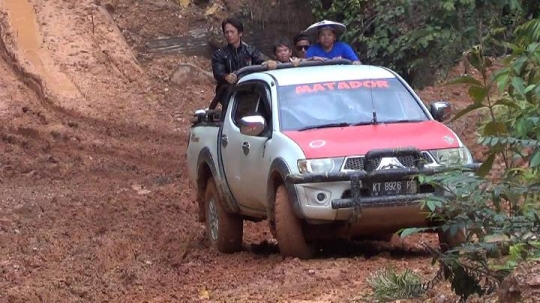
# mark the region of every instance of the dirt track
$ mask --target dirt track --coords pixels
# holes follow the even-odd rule
[[[430,266],[430,258],[420,247],[421,241],[436,245],[434,235],[417,236],[400,243],[363,243],[329,246],[316,259],[308,261],[281,259],[264,223],[245,223],[244,252],[232,255],[221,255],[209,249],[203,225],[197,221],[194,196],[185,174],[185,151],[191,111],[206,105],[211,96],[212,84],[196,84],[181,88],[169,82],[168,77],[178,63],[188,61],[208,69],[207,59],[180,56],[154,57],[133,53],[107,11],[88,0],[0,0],[1,35],[0,54],[0,225],[0,302],[86,302],[90,301],[159,302],[210,300],[223,301],[298,301],[340,302],[354,300],[370,302],[365,278],[371,273],[388,265],[400,269],[409,268],[430,278],[438,268]],[[428,89],[423,96],[451,99],[465,98],[463,94],[446,94],[440,89]],[[446,301],[437,292],[449,293],[445,285],[431,295],[439,302]],[[139,10],[157,5],[140,0]],[[130,20],[125,15],[117,20],[128,27]],[[134,1],[124,0],[125,6],[133,10]],[[159,29],[162,23],[143,30]]]

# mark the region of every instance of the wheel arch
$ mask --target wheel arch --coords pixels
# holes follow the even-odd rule
[[[280,185],[285,185],[286,188],[294,208],[296,215],[300,218],[304,218],[299,202],[297,193],[294,185],[285,181],[286,176],[290,174],[290,168],[282,158],[276,158],[273,162],[270,168],[270,173],[268,178],[267,187],[267,215],[269,221],[273,222],[275,218],[274,216],[275,210],[275,196],[277,190]]]
[[[197,165],[197,177],[196,181],[197,185],[197,200],[199,207],[199,220],[204,221],[205,217],[204,210],[204,198],[208,180],[211,176],[216,184],[218,194],[222,197],[223,205],[226,211],[232,214],[236,214],[240,213],[240,209],[237,205],[229,190],[227,181],[222,179],[222,171],[218,171],[218,161],[215,160],[209,148],[205,146],[199,154]]]
[[[197,166],[197,177],[196,181],[197,187],[196,200],[198,204],[199,212],[199,221],[204,222],[205,218],[205,196],[208,180],[210,178],[214,178],[217,174],[213,159],[210,152],[208,148],[204,148],[199,155]]]

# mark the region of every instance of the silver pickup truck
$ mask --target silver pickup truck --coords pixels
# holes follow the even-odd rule
[[[402,228],[433,226],[419,206],[427,196],[437,194],[432,186],[419,183],[415,176],[432,174],[451,166],[472,164],[473,160],[469,151],[454,132],[440,122],[449,116],[449,103],[433,101],[428,108],[401,77],[387,68],[365,65],[352,65],[346,60],[323,62],[305,62],[296,67],[289,64],[278,65],[276,70],[267,70],[262,66],[251,66],[238,71],[240,81],[228,92],[223,110],[197,110],[190,132],[187,153],[190,180],[196,189],[201,221],[206,222],[207,233],[212,246],[227,254],[242,249],[243,220],[268,220],[270,230],[277,240],[281,255],[307,259],[313,256],[315,242],[320,239],[342,237],[350,239],[395,233]]]

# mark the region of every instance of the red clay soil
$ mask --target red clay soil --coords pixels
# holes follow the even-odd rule
[[[153,20],[151,16],[165,13],[180,15],[185,11],[169,1],[115,1],[114,17],[125,27],[120,31],[109,12],[90,0],[0,0],[0,302],[182,302],[205,301],[372,302],[366,279],[369,275],[388,266],[401,270],[408,268],[429,279],[438,270],[420,244],[424,242],[436,246],[436,236],[429,234],[416,236],[391,243],[373,242],[329,245],[313,260],[282,259],[265,223],[245,223],[244,251],[233,255],[219,254],[211,249],[205,237],[204,225],[198,221],[193,189],[186,176],[185,153],[191,115],[194,109],[205,107],[212,95],[213,84],[196,84],[179,88],[168,80],[179,62],[189,62],[208,70],[208,59],[175,55],[163,57],[134,52],[121,34],[127,30],[148,35],[157,33],[170,22],[165,18]],[[420,93],[427,101],[444,98],[461,106],[469,101],[463,90],[439,86]],[[426,297],[413,301],[456,302],[447,284],[441,284]],[[469,144],[474,141],[474,124],[463,122],[454,126]],[[183,30],[178,22],[171,20],[171,27]]]

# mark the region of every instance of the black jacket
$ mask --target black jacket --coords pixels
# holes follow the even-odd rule
[[[228,45],[214,52],[212,58],[212,68],[214,77],[218,83],[218,87],[222,84],[226,82],[224,78],[228,73],[234,72],[243,67],[251,65],[258,65],[263,63],[264,59],[260,52],[254,47],[243,42],[241,42],[239,48],[235,49],[232,45]]]

